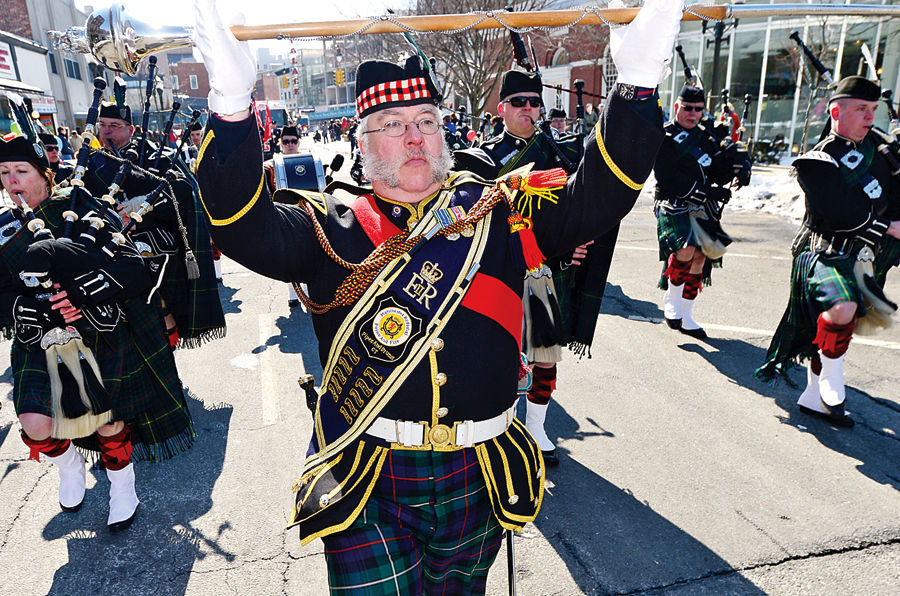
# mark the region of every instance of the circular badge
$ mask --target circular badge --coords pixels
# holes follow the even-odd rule
[[[33,147],[38,158],[43,158],[44,156],[44,150],[41,144],[39,143],[35,143],[34,142]]]
[[[372,331],[379,342],[386,346],[396,346],[401,344],[408,340],[412,333],[412,322],[408,314],[399,308],[393,307],[389,307],[379,311],[372,321]]]
[[[305,173],[305,166],[301,164],[295,167],[295,173],[300,176],[303,176]]]

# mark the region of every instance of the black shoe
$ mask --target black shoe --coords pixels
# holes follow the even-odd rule
[[[559,460],[555,449],[549,451],[541,451],[545,467],[555,467],[559,465]]]
[[[855,423],[852,417],[844,413],[842,407],[840,413],[828,413],[817,411],[802,405],[798,405],[799,410],[804,413],[810,415],[820,418],[838,426],[849,428],[853,427]]]
[[[134,513],[128,518],[124,520],[110,524],[108,526],[110,533],[115,534],[119,533],[129,528],[136,516],[139,506],[139,504],[136,508]]]
[[[680,330],[682,325],[682,319],[674,319],[664,318],[665,321],[669,328],[675,330]]]
[[[292,299],[288,301],[288,304],[289,308],[293,308],[298,306],[300,305],[300,301],[296,299]]]
[[[689,330],[688,329],[680,328],[680,332],[693,338],[702,340],[708,337],[707,333],[701,328]]]
[[[60,503],[61,510],[66,513],[73,513],[78,512],[81,508],[83,504],[83,501],[74,506],[70,507],[65,506]]]
[[[223,282],[223,278],[221,277],[217,277],[216,280],[217,283],[221,283]]]

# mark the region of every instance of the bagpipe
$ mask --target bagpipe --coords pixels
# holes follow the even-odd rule
[[[58,238],[20,195],[15,192],[18,214],[35,240],[24,249],[19,277],[24,286],[16,300],[13,310],[16,323],[16,337],[24,346],[39,346],[44,352],[49,380],[52,420],[51,435],[57,438],[78,438],[90,435],[112,419],[111,400],[104,386],[98,362],[93,350],[97,347],[89,338],[104,340],[104,333],[114,331],[123,315],[114,297],[123,286],[104,269],[121,254],[125,239],[118,234],[110,234],[107,227],[118,221],[108,213],[127,173],[127,167],[119,171],[107,193],[98,201],[84,189],[83,178],[105,82],[98,78],[94,83],[94,100],[88,112],[84,145],[80,151],[69,194],[69,208],[61,213],[62,234]],[[27,108],[11,96],[9,102],[12,113],[25,138],[38,141]],[[62,291],[77,312],[69,311],[71,325],[61,314],[54,315],[48,303],[62,301]],[[76,224],[81,233],[75,234]]]

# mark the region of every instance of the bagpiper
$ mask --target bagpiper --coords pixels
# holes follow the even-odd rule
[[[889,148],[873,126],[881,90],[879,84],[859,76],[849,76],[840,81],[829,100],[830,132],[810,151],[795,159],[793,166],[805,197],[806,210],[800,231],[794,241],[789,304],[771,342],[764,365],[755,372],[760,379],[769,380],[780,374],[785,377],[794,359],[806,363],[808,383],[798,399],[799,410],[844,427],[853,426],[853,419],[845,410],[845,387],[843,361],[854,333],[870,334],[888,325],[896,306],[882,292],[888,268],[896,265],[900,250],[900,185],[893,174],[900,169],[896,149]]]
[[[12,337],[11,358],[14,406],[22,428],[22,437],[35,461],[43,455],[57,466],[60,475],[59,504],[64,512],[78,512],[84,500],[86,482],[85,458],[75,445],[100,457],[110,482],[108,528],[115,533],[130,527],[138,507],[133,460],[161,461],[179,453],[192,445],[194,433],[183,390],[155,308],[146,304],[145,296],[154,283],[133,243],[115,237],[123,225],[113,211],[78,187],[54,190],[53,175],[42,144],[36,138],[18,137],[0,141],[0,182],[17,205],[0,209],[3,232],[0,236],[0,323],[5,337]],[[63,231],[71,225],[71,240],[63,242]]]
[[[722,229],[720,222],[724,206],[731,199],[731,185],[742,186],[750,182],[751,166],[748,155],[728,138],[730,130],[723,124],[717,125],[705,116],[705,94],[703,89],[685,84],[675,102],[673,119],[665,125],[666,138],[658,155],[654,170],[656,181],[654,212],[657,219],[659,258],[665,264],[658,287],[664,290],[664,318],[668,326],[694,338],[703,339],[708,335],[693,317],[694,303],[703,286],[710,284],[712,267],[721,267],[723,254],[731,240]]]

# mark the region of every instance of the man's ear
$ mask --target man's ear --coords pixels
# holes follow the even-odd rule
[[[839,104],[836,102],[829,107],[829,114],[832,119],[838,120],[839,118],[840,108]]]
[[[505,107],[503,102],[502,101],[498,103],[497,109],[497,113],[500,117],[504,115],[504,109]]]

